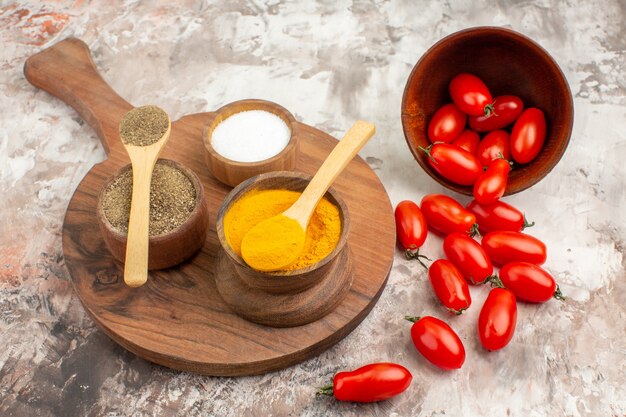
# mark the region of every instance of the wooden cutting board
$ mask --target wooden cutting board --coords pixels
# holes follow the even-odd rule
[[[203,160],[202,127],[210,113],[188,115],[172,123],[171,137],[161,157],[176,160],[194,171],[203,183],[210,214],[210,224],[205,245],[198,255],[177,267],[151,272],[147,284],[134,290],[123,283],[123,265],[115,261],[106,249],[98,227],[96,212],[97,196],[104,182],[121,167],[129,162],[118,136],[119,120],[132,106],[113,91],[97,72],[87,46],[79,39],[67,39],[29,58],[24,67],[25,76],[34,85],[56,96],[72,106],[94,129],[105,147],[107,159],[90,170],[72,196],[63,224],[63,254],[75,289],[86,310],[103,331],[123,347],[148,360],[172,368],[206,374],[231,376],[259,374],[289,366],[321,353],[350,333],[370,312],[384,288],[392,264],[395,245],[395,225],[390,201],[377,176],[361,158],[356,157],[335,183],[335,187],[345,200],[351,216],[350,245],[355,274],[352,288],[342,303],[332,312],[316,322],[293,328],[274,328],[250,323],[231,312],[217,293],[214,277],[217,268],[219,243],[215,231],[216,214],[225,196],[231,190],[211,177]],[[300,122],[301,142],[297,171],[313,174],[337,142],[332,137]]]

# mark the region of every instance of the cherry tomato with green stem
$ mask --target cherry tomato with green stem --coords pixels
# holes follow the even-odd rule
[[[564,297],[551,274],[537,265],[526,262],[511,262],[503,266],[499,272],[499,278],[504,287],[508,289],[514,293],[517,299],[533,303],[542,303],[554,298],[564,301]]]
[[[475,215],[479,228],[480,233],[484,234],[493,231],[509,231],[520,232],[526,228],[534,226],[535,222],[528,222],[524,214],[516,208],[500,200],[490,204],[482,204],[475,200],[473,200],[468,204],[467,209]]]
[[[519,97],[511,95],[503,95],[495,98],[493,104],[493,111],[488,115],[469,116],[468,120],[470,128],[477,132],[486,132],[504,128],[514,122],[521,114],[524,108],[523,102]]]
[[[432,230],[445,236],[455,232],[473,235],[478,234],[478,227],[475,216],[469,211],[464,208],[459,202],[448,196],[441,194],[430,194],[423,197],[421,201],[421,209],[427,224]]]
[[[491,351],[502,349],[509,343],[513,336],[516,327],[517,311],[515,294],[507,289],[503,288],[494,288],[489,293],[481,309],[478,322],[478,329],[479,339],[482,346]]]
[[[466,129],[451,143],[467,151],[472,154],[476,154],[478,146],[480,142],[480,138],[478,134],[472,130]]]
[[[419,254],[419,249],[424,243],[426,239],[428,231],[425,217],[417,204],[408,200],[403,200],[396,207],[395,212],[396,232],[398,240],[404,249],[407,259],[416,259],[427,269],[426,265],[422,262],[421,258],[429,259],[426,256]]]
[[[547,127],[544,113],[540,109],[534,108],[529,108],[522,113],[514,124],[511,135],[511,153],[513,160],[521,164],[525,164],[534,160],[541,150],[545,140]]]
[[[523,262],[527,262],[539,265],[543,264],[546,260],[547,256],[547,249],[544,243],[532,236],[523,233],[507,231],[496,231],[486,234],[480,243],[494,265],[502,266],[508,263],[518,261]]]
[[[460,110],[469,115],[473,116],[490,115],[493,111],[493,101],[492,96],[484,82],[476,76],[468,73],[461,73],[454,77],[449,84],[449,93],[454,103]]]
[[[493,274],[493,266],[491,261],[480,244],[466,234],[456,233],[452,233],[445,238],[443,244],[443,249],[447,259],[453,263],[459,270],[462,274],[466,281],[472,284],[481,284]]]
[[[462,274],[450,260],[440,259],[433,262],[428,270],[428,274],[431,285],[436,295],[445,307],[452,313],[459,315],[463,313],[471,304],[471,298],[469,288]]]
[[[475,200],[482,204],[490,204],[499,200],[504,194],[508,181],[508,175],[510,171],[510,163],[504,159],[497,159],[492,161],[485,172],[480,176],[474,185],[473,194]]]
[[[464,185],[473,185],[483,171],[481,166],[476,156],[457,146],[451,144],[437,143],[425,148],[419,147],[428,157],[429,165],[439,174],[443,177],[457,184]]]
[[[461,369],[466,357],[464,346],[458,335],[454,331],[448,324],[441,320],[431,316],[418,317],[406,316],[405,319],[414,323],[411,329],[411,337],[416,348],[429,362],[442,369],[447,370]]]
[[[334,396],[337,400],[343,401],[364,402],[373,402],[385,400],[393,397],[405,391],[409,386],[412,380],[412,374],[404,367],[394,363],[376,363],[363,366],[353,371],[337,373],[333,379],[333,383],[319,388],[317,392],[320,395]]]
[[[428,125],[428,137],[431,143],[439,142],[450,143],[456,139],[464,130],[467,116],[456,107],[452,102],[441,107],[433,116]]]
[[[496,130],[487,134],[480,142],[476,150],[476,155],[482,166],[488,167],[493,160],[500,158],[511,160],[510,149],[510,136],[505,130]]]

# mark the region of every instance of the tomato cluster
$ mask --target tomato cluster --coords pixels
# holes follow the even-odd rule
[[[436,234],[443,237],[443,250],[447,259],[440,259],[433,262],[428,269],[428,276],[433,292],[444,307],[458,316],[471,306],[471,295],[468,284],[474,285],[490,283],[493,288],[488,295],[481,309],[478,321],[478,335],[481,345],[489,351],[503,349],[513,337],[517,320],[517,300],[541,304],[551,298],[564,299],[553,277],[540,266],[546,261],[547,250],[545,244],[532,236],[521,232],[524,228],[532,226],[520,210],[496,198],[493,202],[483,203],[475,199],[465,207],[449,196],[438,194],[424,196],[421,202],[421,209],[416,203],[406,200],[401,202],[396,210],[396,219],[398,240],[405,249],[409,249],[406,242],[410,242],[412,251],[417,251],[426,240],[429,229]],[[407,317],[413,324],[411,335],[416,349],[430,362],[443,369],[459,369],[465,360],[465,351],[462,341],[447,323],[432,316]],[[420,219],[418,227],[407,227],[414,218]],[[508,169],[508,162],[500,168],[492,164],[489,169]],[[479,243],[473,236],[485,234]],[[494,275],[494,267],[500,267],[499,273]]]
[[[524,165],[535,159],[541,150],[545,141],[547,126],[543,111],[537,108],[525,108],[519,96],[503,95],[493,98],[488,88],[483,81],[474,75],[466,73],[461,73],[454,77],[449,84],[449,93],[453,102],[446,104],[436,111],[429,122],[427,134],[431,144],[428,148],[419,148],[428,155],[429,164],[441,176],[459,185],[474,186],[474,197],[480,204],[490,204],[499,199],[505,192],[512,161]],[[485,133],[484,138],[479,138],[481,133]],[[512,124],[510,132],[506,130]]]
[[[499,200],[502,194],[498,192],[488,203],[475,198],[465,207],[451,197],[440,194],[425,195],[419,205],[409,200],[402,201],[396,206],[395,217],[398,243],[408,259],[416,259],[427,268],[430,285],[436,297],[449,312],[460,315],[471,306],[472,300],[469,286],[490,283],[492,287],[480,311],[477,326],[478,339],[485,349],[492,351],[504,348],[513,338],[517,321],[517,302],[542,303],[554,298],[564,299],[551,274],[539,266],[546,261],[547,249],[544,243],[530,235],[521,232],[526,228],[533,226],[517,208]],[[392,363],[377,363],[365,366],[350,372],[339,372],[332,383],[319,389],[318,394],[334,395],[337,400],[367,402],[378,401],[390,398],[406,390],[413,377],[405,367]],[[448,323],[434,316],[406,317],[413,324],[410,333],[415,347],[425,359],[441,369],[452,370],[461,368],[466,358],[465,348],[461,339]],[[428,268],[423,260],[429,258],[418,252],[428,238],[429,230],[443,238],[443,251],[447,259],[436,259]],[[510,165],[502,158],[493,160],[487,170],[508,170]],[[498,188],[499,184],[492,184],[493,180],[486,180],[480,185],[489,191]],[[471,135],[466,135],[466,145],[471,147],[474,140]],[[500,267],[499,273],[494,275],[494,267]],[[473,237],[483,235],[480,242]],[[441,147],[441,153],[449,148]],[[436,150],[433,158],[439,157]]]
[[[512,160],[523,165],[533,160],[542,148],[546,133],[546,122],[542,111],[535,108],[525,109],[521,99],[515,96],[506,95],[493,98],[485,84],[476,76],[463,73],[453,78],[448,88],[453,102],[443,106],[433,116],[428,127],[428,136],[432,144],[427,148],[420,148],[428,155],[431,166],[443,177],[458,184],[474,186],[474,200],[465,207],[451,197],[440,194],[425,195],[420,204],[407,200],[400,202],[395,209],[396,230],[399,245],[408,259],[417,259],[428,271],[428,277],[433,291],[443,306],[453,314],[460,315],[472,305],[469,285],[490,283],[492,287],[480,311],[478,322],[478,337],[483,347],[490,351],[503,349],[513,337],[517,320],[517,300],[541,304],[551,298],[564,299],[553,277],[539,266],[546,261],[546,246],[539,240],[521,231],[532,225],[518,209],[499,200],[505,191]],[[373,402],[388,399],[405,391],[411,383],[412,375],[405,367],[394,363],[375,363],[347,372],[337,372],[332,383],[319,389],[318,394],[330,395],[341,401]],[[430,316],[417,317],[405,316],[413,323],[410,334],[416,349],[431,363],[444,370],[461,369],[466,356],[462,340],[446,321]],[[431,260],[418,252],[427,239],[429,229],[443,238],[443,250],[447,259],[436,259],[428,268],[423,260]],[[512,132],[502,130],[513,123]],[[498,275],[494,275],[494,265],[500,268]],[[485,234],[480,242],[473,237]]]

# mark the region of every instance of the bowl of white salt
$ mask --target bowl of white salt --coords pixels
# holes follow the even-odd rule
[[[283,107],[270,101],[255,99],[248,99],[234,102],[222,107],[210,116],[204,126],[202,137],[205,149],[205,160],[211,174],[219,181],[233,188],[247,179],[259,174],[275,171],[292,171],[296,165],[298,146],[297,122],[292,114]]]

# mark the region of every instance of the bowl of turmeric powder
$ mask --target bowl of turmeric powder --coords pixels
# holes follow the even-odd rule
[[[292,264],[281,270],[270,272],[257,271],[247,265],[241,256],[241,243],[246,233],[258,223],[283,212],[295,202],[306,187],[312,177],[302,173],[282,171],[258,175],[245,181],[231,191],[224,201],[217,215],[216,227],[219,240],[224,252],[238,277],[249,287],[275,294],[296,293],[309,289],[329,275],[345,257],[341,256],[346,246],[349,226],[349,217],[346,205],[336,191],[331,187],[317,206],[308,224],[304,249]]]

